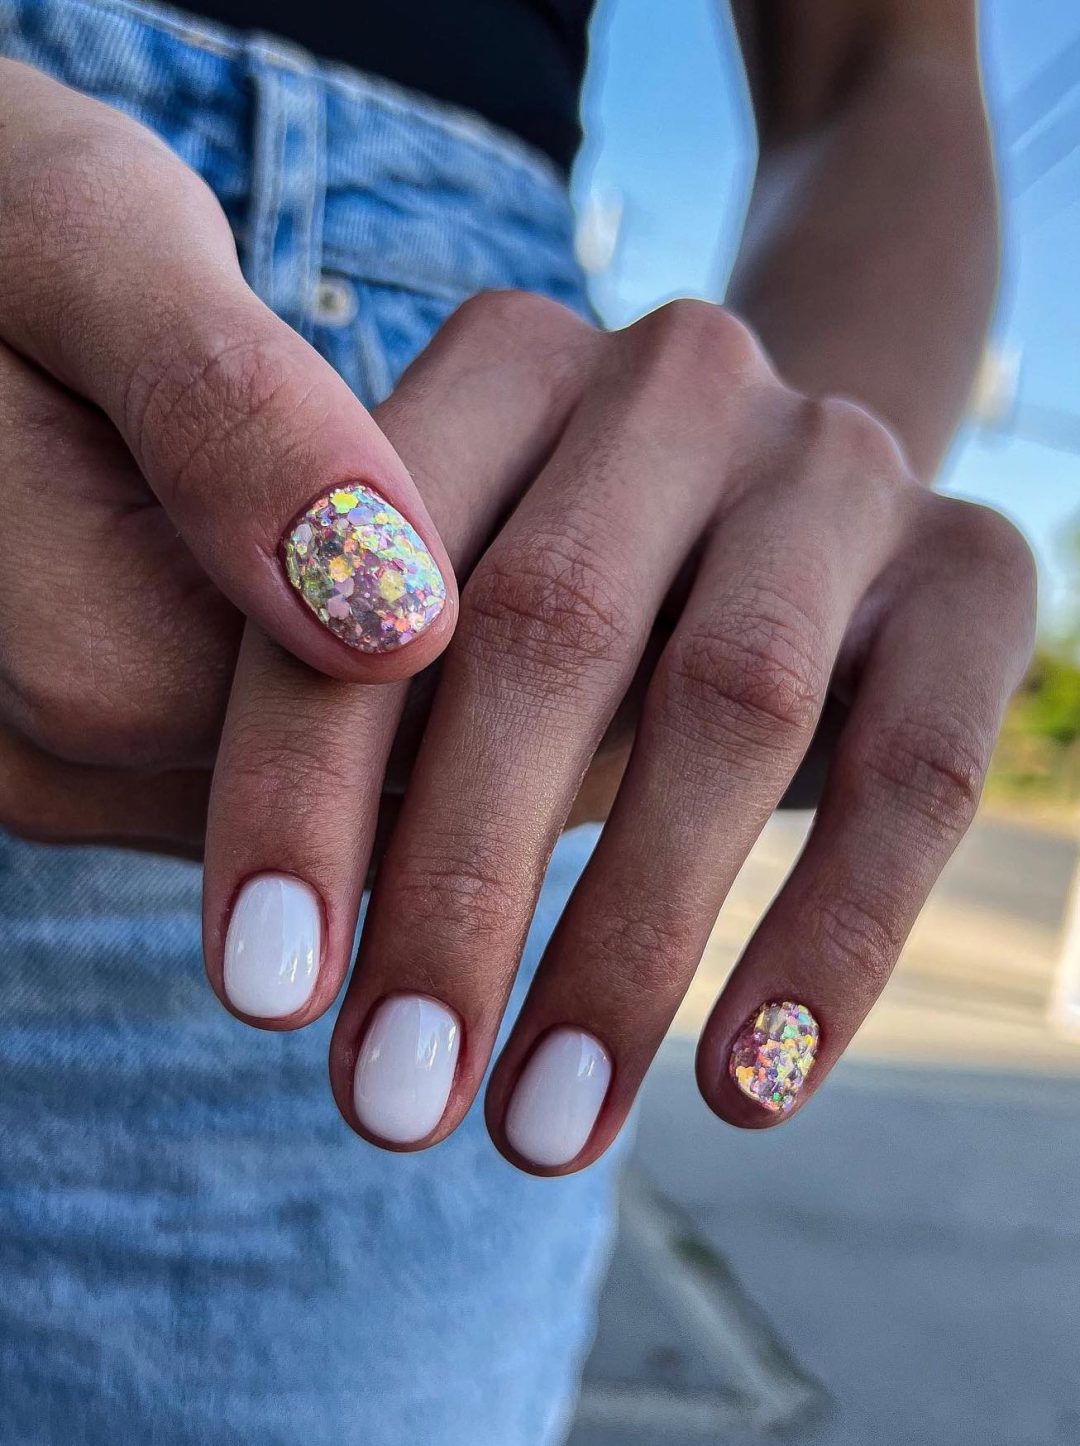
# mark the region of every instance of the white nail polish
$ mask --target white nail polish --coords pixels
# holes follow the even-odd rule
[[[437,1001],[420,995],[404,995],[387,998],[375,1012],[361,1045],[354,1076],[354,1105],[359,1122],[373,1135],[389,1143],[406,1144],[423,1139],[433,1131],[443,1116],[453,1083],[460,1042],[460,1025],[456,1015]]]
[[[610,1055],[594,1037],[577,1029],[561,1028],[547,1035],[530,1058],[517,1083],[508,1108],[505,1125],[508,1141],[519,1154],[538,1166],[555,1167],[573,1161],[588,1141],[605,1098],[611,1077]]]
[[[240,891],[230,918],[224,952],[224,989],[229,1000],[240,1013],[263,1019],[283,1018],[296,1012],[309,1001],[315,986],[321,955],[322,913],[320,898],[310,886],[287,875],[265,874],[250,879]]]

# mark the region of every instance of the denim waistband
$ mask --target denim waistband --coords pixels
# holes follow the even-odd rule
[[[245,197],[245,215],[235,217],[251,257],[252,283],[263,295],[275,239],[265,227],[288,227],[293,250],[297,231],[307,231],[326,265],[372,282],[457,297],[502,284],[510,248],[521,286],[554,294],[581,287],[572,252],[572,215],[564,184],[547,157],[472,115],[343,66],[321,62],[287,42],[262,34],[244,35],[173,9],[129,0],[0,0],[0,53],[40,66],[72,86],[132,114],[162,134],[196,170],[214,172],[216,189],[229,212],[231,199]],[[431,211],[431,194],[441,198],[437,216]]]

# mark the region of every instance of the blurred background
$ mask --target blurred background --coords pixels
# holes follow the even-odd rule
[[[1080,801],[1080,9],[1075,0],[983,0],[984,65],[1003,190],[1005,264],[999,311],[968,418],[943,475],[944,489],[996,506],[1025,531],[1041,573],[1040,646],[1026,685],[1012,707],[979,818],[935,891],[886,994],[814,1106],[778,1133],[740,1134],[716,1122],[696,1095],[690,1066],[696,1035],[730,967],[797,854],[810,820],[790,814],[771,823],[727,903],[698,976],[646,1088],[617,1250],[572,1446],[797,1441],[803,1446],[1046,1446],[1080,1442],[1080,900],[1076,900]],[[753,174],[753,135],[734,38],[716,18],[715,0],[604,0],[594,22],[585,111],[587,140],[573,178],[581,221],[578,245],[603,319],[618,326],[674,295],[722,296]]]

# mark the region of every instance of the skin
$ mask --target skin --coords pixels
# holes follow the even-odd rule
[[[129,518],[132,535],[86,555],[123,575],[136,632],[151,633],[142,609],[183,612],[182,598],[160,592],[138,553],[143,542],[172,568],[171,587],[213,587],[297,658],[323,673],[354,683],[398,680],[433,662],[454,629],[456,598],[408,650],[372,657],[344,645],[305,608],[283,575],[279,553],[283,532],[319,492],[360,475],[378,477],[381,493],[418,527],[452,584],[447,558],[415,485],[379,429],[328,363],[260,302],[242,279],[232,235],[216,198],[155,136],[114,111],[14,62],[0,60],[0,364],[8,422],[4,434],[24,503],[48,492],[58,471],[78,500],[84,471],[90,495],[84,509],[103,530],[119,516]],[[167,532],[184,542],[164,557]],[[30,443],[43,436],[53,442],[53,454]],[[48,550],[37,567],[48,573]]]
[[[23,833],[199,849],[208,762],[217,756],[205,843],[205,940],[209,978],[219,995],[228,912],[244,880],[268,869],[304,878],[322,897],[328,927],[318,987],[305,1011],[272,1027],[297,1028],[331,1007],[347,968],[362,879],[385,841],[363,943],[330,1047],[333,1094],[354,1129],[350,1076],[367,1018],[388,993],[427,993],[458,1012],[465,1040],[450,1103],[428,1146],[459,1124],[481,1083],[551,849],[566,820],[610,814],[602,840],[567,909],[488,1089],[487,1116],[494,1143],[522,1169],[502,1130],[508,1096],[533,1046],[552,1026],[575,1025],[600,1038],[614,1061],[613,1082],[589,1144],[560,1174],[588,1165],[613,1140],[692,975],[731,880],[771,811],[827,774],[810,843],[741,959],[703,1034],[697,1071],[704,1098],[723,1119],[752,1128],[777,1123],[731,1084],[725,1064],[733,1037],[764,1000],[799,999],[822,1022],[822,1050],[801,1102],[817,1089],[884,984],[927,893],[972,816],[1002,712],[1030,654],[1034,609],[1032,558],[1016,532],[996,514],[927,491],[969,389],[993,298],[996,262],[994,191],[970,5],[959,0],[838,0],[737,6],[763,151],[729,308],[674,302],[623,332],[604,336],[549,301],[510,293],[474,298],[452,319],[372,419],[244,289],[208,193],[170,212],[172,183],[117,218],[117,173],[148,187],[167,165],[157,142],[116,138],[133,127],[94,106],[104,136],[86,156],[87,100],[1,62],[0,122],[42,128],[41,142],[0,158],[0,278],[4,471],[31,500],[61,475],[100,508],[84,565],[110,585],[76,592],[93,645],[68,655],[18,578],[0,636],[6,746],[21,772],[0,812]],[[354,659],[301,618],[270,565],[276,536],[328,476],[370,481],[396,502],[465,582],[455,634],[437,678],[403,682],[444,647],[455,619],[362,678]],[[127,525],[158,560],[131,583],[107,551]],[[167,355],[138,320],[151,305],[166,319]],[[150,246],[170,257],[159,295],[143,260]],[[242,512],[264,531],[238,537],[235,501]],[[132,225],[149,213],[163,216],[153,238]],[[77,567],[86,526],[72,527],[71,558]],[[108,268],[87,263],[107,243]]]

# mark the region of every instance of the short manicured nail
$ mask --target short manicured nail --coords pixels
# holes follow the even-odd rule
[[[243,1014],[266,1019],[280,1018],[293,1014],[309,1001],[315,986],[321,955],[322,911],[319,897],[309,885],[287,875],[265,874],[250,879],[239,892],[229,921],[224,954],[224,990],[231,1004]]]
[[[442,574],[418,533],[397,509],[367,487],[357,484],[340,488],[314,500],[292,525],[283,543],[288,578],[313,613],[342,641],[366,653],[384,653],[408,643],[432,623],[446,604],[446,586]]]
[[[772,1113],[785,1113],[791,1109],[814,1064],[820,1036],[818,1023],[806,1007],[794,1002],[764,1004],[755,1017],[748,1022],[732,1047],[729,1063],[730,1076],[744,1094]]]
[[[577,1029],[561,1028],[545,1036],[523,1069],[509,1104],[505,1124],[507,1139],[517,1153],[537,1166],[554,1167],[569,1163],[581,1152],[590,1137],[606,1095],[611,1077],[611,1062],[608,1053],[594,1037]]]
[[[460,1026],[456,1014],[435,1000],[415,994],[389,997],[377,1008],[361,1044],[354,1076],[354,1107],[361,1124],[372,1134],[390,1143],[407,1144],[422,1140],[436,1128],[443,1116],[453,1083],[460,1042]]]

